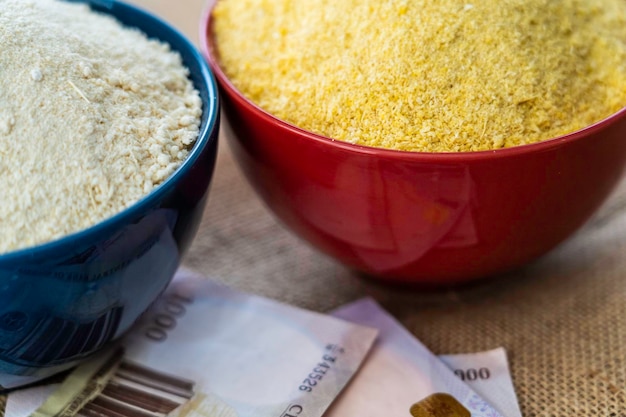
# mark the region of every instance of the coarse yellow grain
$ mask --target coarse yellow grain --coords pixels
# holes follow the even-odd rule
[[[536,142],[578,130],[602,119],[626,106],[626,0],[385,0],[219,0],[214,10],[214,28],[221,65],[236,87],[253,102],[277,117],[307,130],[336,139],[362,145],[410,151],[449,152],[489,150]]]

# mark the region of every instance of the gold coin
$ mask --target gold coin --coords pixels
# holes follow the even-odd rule
[[[435,393],[425,398],[411,406],[410,412],[413,417],[471,417],[471,413],[459,402],[451,395],[443,393]]]

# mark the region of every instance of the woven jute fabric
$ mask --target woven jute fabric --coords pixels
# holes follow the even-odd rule
[[[566,417],[581,416],[626,417],[626,181],[618,189],[595,217],[575,235],[543,258],[520,270],[459,288],[446,288],[434,290],[393,288],[360,277],[312,249],[278,224],[247,184],[233,160],[223,135],[229,133],[224,130],[211,194],[200,230],[185,260],[185,265],[234,288],[273,298],[302,307],[324,312],[365,295],[374,297],[435,353],[455,353],[479,351],[503,346],[508,352],[514,384],[524,416]],[[185,0],[179,4],[164,0],[133,0],[168,20],[197,42],[198,22],[204,5],[202,0]]]
[[[185,261],[186,265],[235,288],[266,296],[299,306],[323,312],[365,295],[374,297],[435,353],[456,353],[480,351],[503,346],[508,352],[514,384],[524,416],[583,416],[626,417],[626,181],[616,192],[597,215],[573,237],[543,258],[520,270],[459,288],[411,289],[391,287],[360,277],[311,249],[276,222],[244,180],[223,143],[214,184],[201,229]]]

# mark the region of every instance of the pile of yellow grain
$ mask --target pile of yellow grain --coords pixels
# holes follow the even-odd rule
[[[245,96],[279,118],[310,131],[356,144],[412,151],[449,152],[487,150],[535,142],[577,130],[600,120],[626,106],[626,1],[621,0],[286,0],[219,0],[214,12],[215,33],[222,66],[229,78]]]

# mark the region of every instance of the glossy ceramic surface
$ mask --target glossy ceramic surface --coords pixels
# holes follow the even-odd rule
[[[91,228],[41,246],[0,255],[0,380],[27,381],[44,377],[68,367],[121,335],[154,300],[170,281],[186,249],[195,235],[205,204],[215,164],[219,118],[217,87],[206,63],[194,46],[170,26],[145,12],[123,3],[98,1],[91,4],[93,8],[112,15],[126,25],[136,27],[153,37],[167,42],[182,55],[184,63],[190,70],[190,77],[201,95],[204,106],[200,134],[189,156],[175,173],[149,195],[125,211]]]
[[[309,133],[276,119],[244,98],[229,81],[221,69],[212,35],[210,9],[203,19],[201,30],[202,49],[217,78],[223,100],[223,110],[232,128],[231,146],[250,183],[278,218],[293,231],[316,247],[349,267],[384,280],[408,283],[447,284],[489,276],[521,265],[547,252],[568,237],[586,221],[605,199],[621,177],[626,159],[626,109],[582,131],[541,143],[487,152],[443,154],[392,151],[351,145]]]

